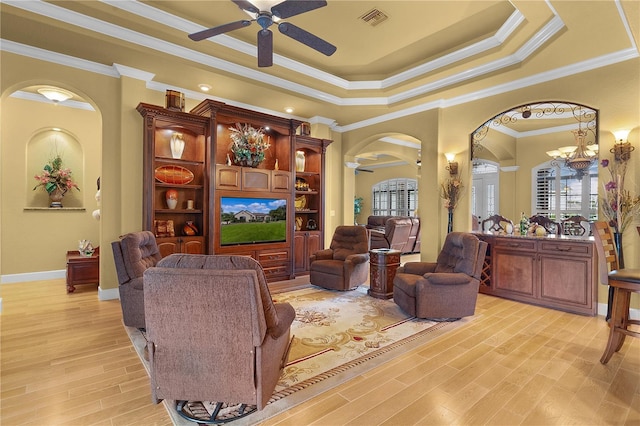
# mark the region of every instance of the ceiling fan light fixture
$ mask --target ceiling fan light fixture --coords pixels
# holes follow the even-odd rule
[[[49,100],[55,103],[63,102],[73,97],[73,95],[71,92],[55,87],[48,86],[37,89],[38,94],[39,93]]]

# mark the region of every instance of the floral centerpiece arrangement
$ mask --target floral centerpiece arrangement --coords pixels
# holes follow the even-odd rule
[[[625,183],[625,176],[629,159],[629,156],[621,158],[617,158],[612,161],[605,159],[601,160],[601,166],[609,171],[611,177],[609,181],[603,184],[604,188],[604,195],[601,201],[602,211],[609,223],[609,225],[615,233],[623,233],[629,224],[640,215],[640,196],[634,196],[624,187]]]
[[[270,145],[268,138],[265,138],[264,132],[262,128],[257,129],[248,124],[243,125],[236,123],[235,127],[230,127],[232,143],[230,147],[234,158],[234,163],[243,166],[256,167],[265,159],[265,152],[269,149]]]
[[[41,186],[50,196],[58,191],[62,196],[68,191],[74,188],[79,191],[79,187],[73,179],[72,172],[69,168],[64,168],[62,159],[60,155],[57,154],[44,166],[42,174],[34,176],[38,183],[33,189],[35,190]]]

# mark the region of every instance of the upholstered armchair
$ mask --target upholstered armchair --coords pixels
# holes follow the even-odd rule
[[[254,259],[244,256],[172,254],[161,260],[156,267],[146,270],[144,276],[145,307],[152,396],[156,403],[163,399],[179,401],[208,401],[220,403],[244,404],[262,409],[268,402],[276,386],[281,370],[285,363],[290,341],[290,326],[296,315],[293,307],[287,303],[273,303],[262,268]]]
[[[410,252],[413,250],[413,244],[408,248],[413,223],[411,217],[392,217],[386,220],[385,225],[384,232],[376,229],[370,229],[371,249],[376,249],[383,248],[399,250],[403,253]],[[415,237],[413,242],[415,245]]]
[[[310,256],[310,284],[334,290],[351,290],[366,282],[369,272],[369,244],[367,230],[361,226],[338,226],[335,231],[329,249],[321,250]]]
[[[394,280],[393,300],[404,311],[410,315],[420,318],[427,318],[437,320],[452,320],[474,315],[479,286],[479,282],[488,243],[479,240],[474,234],[453,232],[447,235],[442,249],[435,263],[425,262],[408,262],[398,268]]]
[[[123,321],[126,326],[141,328],[145,328],[143,282],[143,274],[146,269],[156,265],[161,258],[154,234],[148,230],[125,234],[120,240],[112,242],[112,247],[119,286],[120,301],[123,314]]]

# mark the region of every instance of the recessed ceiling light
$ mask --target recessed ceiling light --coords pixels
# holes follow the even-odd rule
[[[206,84],[199,84],[198,87],[199,87],[201,91],[208,92],[210,89],[211,91],[211,86]]]
[[[286,107],[285,110],[285,112],[289,113],[293,113],[294,109],[291,107]]]

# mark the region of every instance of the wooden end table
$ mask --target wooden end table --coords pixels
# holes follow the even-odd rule
[[[397,269],[400,265],[401,252],[399,250],[385,249],[374,249],[369,251],[370,257],[370,288],[368,291],[368,295],[375,298],[384,299],[388,299],[393,297],[393,282]]]
[[[77,250],[67,252],[66,257],[67,262],[66,279],[66,283],[67,293],[71,293],[75,291],[75,285],[84,284],[95,284],[99,283],[99,248],[96,248],[94,254],[90,257],[81,256]]]

